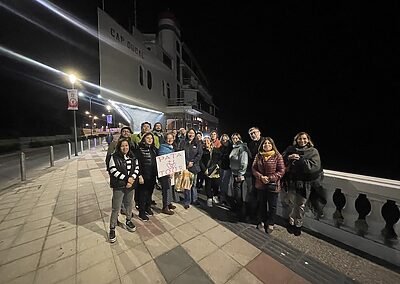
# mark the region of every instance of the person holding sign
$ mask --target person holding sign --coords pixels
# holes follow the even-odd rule
[[[195,204],[198,203],[197,198],[197,188],[193,186],[192,181],[195,181],[197,174],[201,171],[199,162],[200,162],[203,152],[202,146],[195,136],[197,132],[192,128],[190,128],[187,133],[185,139],[181,141],[178,145],[178,150],[184,150],[185,152],[186,165],[187,171],[183,171],[184,176],[182,180],[188,180],[190,184],[184,187],[191,187],[184,189],[184,208],[187,209],[189,208],[191,203]]]
[[[177,208],[172,203],[172,192],[171,179],[174,175],[173,168],[173,162],[168,164],[168,165],[172,172],[163,176],[159,176],[159,180],[162,190],[162,197],[163,207],[161,212],[168,215],[173,215],[174,211],[170,210]],[[167,133],[165,137],[165,143],[162,143],[160,146],[158,155],[160,156],[169,154],[174,152],[174,146],[173,148],[174,140],[174,135],[171,133]]]

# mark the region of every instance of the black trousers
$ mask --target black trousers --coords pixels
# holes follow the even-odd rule
[[[268,225],[274,225],[275,223],[276,214],[277,210],[277,206],[278,192],[273,192],[266,189],[256,189],[257,190],[258,210],[258,223],[263,222]]]
[[[220,182],[220,178],[210,178],[206,176],[205,177],[205,186],[207,197],[207,198],[211,198],[214,196],[218,196],[219,194]]]
[[[154,189],[154,188],[156,181],[154,176],[154,179],[146,179],[144,184],[140,184],[139,183],[137,192],[139,192],[139,212],[145,211],[145,210],[150,208],[151,204],[152,196]]]

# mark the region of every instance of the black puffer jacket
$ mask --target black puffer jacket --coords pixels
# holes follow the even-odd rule
[[[157,173],[156,158],[157,154],[157,150],[155,147],[151,146],[144,145],[140,145],[136,152],[139,162],[140,170],[140,174],[145,180],[148,179],[152,179],[156,177]]]

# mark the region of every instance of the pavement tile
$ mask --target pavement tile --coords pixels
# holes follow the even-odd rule
[[[103,231],[95,232],[91,232],[83,236],[77,238],[77,251],[80,252],[85,250],[102,244],[106,242],[108,242],[108,237],[107,232]]]
[[[224,245],[221,249],[235,260],[241,264],[243,266],[247,265],[250,261],[254,259],[257,255],[261,253],[261,251],[260,250],[241,238],[242,237],[236,237],[236,238]]]
[[[201,268],[206,272],[215,283],[225,283],[235,274],[243,267],[222,251],[222,250],[218,249],[213,253],[199,261],[198,263]]]
[[[36,273],[37,272],[33,271],[26,274],[12,280],[6,283],[9,284],[21,284],[34,283],[34,278]]]
[[[251,284],[260,284],[264,283],[260,281],[256,276],[249,272],[246,268],[242,268],[239,272],[234,275],[227,283],[228,284],[244,284],[242,283]]]
[[[155,258],[160,255],[172,249],[178,245],[178,244],[172,237],[168,232],[166,232],[162,234],[146,241],[145,240],[145,244],[153,258]]]
[[[195,261],[198,261],[207,256],[219,248],[214,244],[205,237],[206,236],[200,235],[182,244],[182,246]]]
[[[205,215],[202,216],[193,220],[189,222],[196,228],[196,229],[202,233],[203,233],[218,225],[218,223],[209,217]]]
[[[6,264],[0,266],[0,273],[1,277],[0,281],[2,281],[2,283],[8,283],[8,281],[23,275],[27,273],[35,270],[39,261],[40,256],[40,252],[35,254],[31,255]]]
[[[65,243],[59,244],[51,248],[47,249],[43,251],[40,260],[39,267],[42,267],[60,260],[61,259],[68,257],[72,255],[75,255],[77,251],[76,248],[76,242],[77,241],[73,240]]]
[[[0,227],[0,232],[3,231],[5,231],[10,228],[14,228],[18,226],[18,227],[24,224],[27,218],[28,217],[23,217],[25,218],[22,218],[14,220],[10,220],[1,222]]]
[[[195,237],[201,233],[197,230],[195,228],[191,223],[186,223],[184,224],[171,230],[170,233],[174,238],[174,239],[178,241],[179,244],[181,244],[194,237]]]
[[[185,223],[185,220],[177,214],[173,214],[175,215],[168,216],[167,218],[165,217],[159,220],[166,230],[168,230],[168,231],[181,225]]]
[[[78,272],[82,271],[90,267],[107,259],[112,259],[112,251],[110,247],[109,243],[102,243],[95,247],[92,247],[78,253],[77,260],[77,268]]]
[[[286,283],[296,275],[294,272],[271,257],[265,254],[266,253],[261,253],[253,260],[248,264],[247,263],[246,269],[253,274],[264,283]],[[307,283],[305,279],[303,283]]]
[[[76,211],[76,207],[75,203],[73,203],[69,204],[61,205],[57,204],[54,211],[54,215],[57,216],[61,215],[66,212],[75,211]]]
[[[16,237],[14,244],[12,245],[15,246],[29,242],[37,239],[44,238],[47,234],[47,229],[45,226],[44,228],[40,228],[33,230],[26,231],[23,227],[23,229],[18,235],[17,239]]]
[[[154,261],[149,261],[149,262],[138,268],[130,272],[126,275],[121,278],[121,283],[124,284],[138,284],[136,283],[145,284],[156,284],[154,283],[160,284],[167,283]]]
[[[176,284],[185,284],[189,283],[204,284],[210,284],[214,283],[206,273],[202,270],[198,264],[194,263],[190,268],[186,270],[171,282],[171,283]]]
[[[106,284],[119,278],[114,261],[111,256],[111,258],[105,261],[97,264],[93,266],[86,270],[82,271],[77,274],[77,283],[80,284],[94,283],[99,284]]]
[[[152,259],[151,255],[144,244],[140,244],[132,248],[128,248],[124,249],[121,253],[115,256],[114,257],[116,265],[119,275],[121,278],[128,273],[148,262]],[[111,248],[113,249],[114,245]]]
[[[9,237],[6,239],[0,239],[0,251],[7,249],[11,247],[14,241],[17,236],[16,235],[12,235],[14,236]]]
[[[224,245],[228,242],[236,238],[236,235],[231,232],[230,230],[220,225],[217,226],[209,230],[203,234],[207,238],[214,243],[219,247]]]
[[[0,251],[0,260],[1,264],[8,263],[21,258],[34,254],[41,251],[45,238],[41,238],[36,240],[16,246],[14,246],[8,249]]]
[[[78,223],[76,223],[80,226],[83,226],[87,224],[101,219],[102,215],[101,217],[100,211],[98,208],[96,211],[92,211],[86,214],[78,216]]]
[[[10,221],[8,220],[13,220],[21,218],[21,219],[25,219],[24,217],[28,216],[30,214],[31,210],[31,209],[26,210],[26,207],[25,210],[14,212],[13,213],[13,209],[3,220],[3,222]]]
[[[44,248],[45,249],[67,242],[71,240],[75,240],[76,238],[76,228],[73,228],[48,236],[47,237]]]
[[[161,255],[154,259],[154,260],[165,279],[169,283],[185,270],[195,263],[193,260],[183,248],[178,246],[173,249]]]

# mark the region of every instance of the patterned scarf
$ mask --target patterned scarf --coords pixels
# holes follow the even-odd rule
[[[260,154],[264,159],[264,161],[266,161],[275,154],[275,151],[273,150],[269,151],[266,152],[262,151],[261,150]]]

